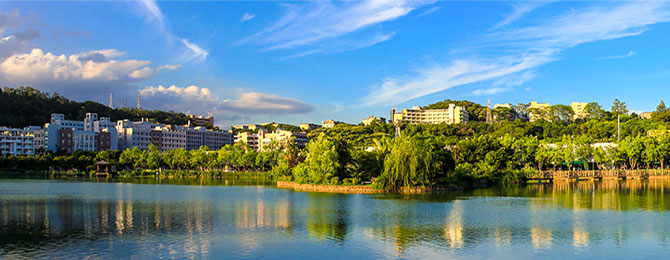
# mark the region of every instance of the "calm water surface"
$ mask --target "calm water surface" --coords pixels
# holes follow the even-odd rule
[[[55,180],[0,180],[0,258],[109,258],[138,259],[173,258],[216,259],[227,258],[340,259],[419,258],[484,259],[535,259],[539,258],[624,259],[667,258],[670,241],[670,181],[583,182],[570,184],[534,185],[511,188],[495,188],[471,191],[457,196],[421,196],[353,195],[300,192],[274,188],[270,183],[257,183],[246,180],[164,180],[144,179],[105,183]]]

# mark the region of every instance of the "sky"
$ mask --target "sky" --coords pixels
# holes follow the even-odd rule
[[[217,125],[227,128],[234,124],[273,122],[297,124],[332,119],[356,124],[370,115],[388,117],[390,109],[426,105],[446,99],[471,101],[485,105],[489,98],[492,104],[536,101],[557,104],[576,102],[598,102],[607,110],[616,98],[625,101],[631,111],[652,111],[668,92],[670,85],[670,1],[627,2],[623,1],[385,1],[211,1],[148,1],[45,1],[0,1],[0,86],[28,86],[81,101],[92,100],[107,104],[112,93],[114,107],[125,105],[135,107],[139,92],[143,108],[167,110],[214,116]]]

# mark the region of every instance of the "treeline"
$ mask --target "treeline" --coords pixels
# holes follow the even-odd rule
[[[122,108],[112,109],[105,105],[91,101],[79,102],[70,100],[56,93],[52,94],[40,91],[31,87],[22,87],[14,88],[4,87],[0,92],[0,126],[15,127],[19,128],[31,125],[36,125],[40,126],[50,121],[50,117],[52,113],[61,113],[65,115],[66,119],[75,120],[82,120],[88,112],[96,113],[101,117],[110,117],[112,121],[127,119],[135,121],[139,121],[143,118],[148,118],[156,122],[168,124],[177,124],[182,125],[188,123],[189,118],[185,114],[171,111],[148,110],[133,108]]]

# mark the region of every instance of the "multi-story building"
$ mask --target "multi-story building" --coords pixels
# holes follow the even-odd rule
[[[405,122],[413,124],[423,123],[426,124],[438,124],[443,123],[450,124],[467,123],[469,120],[469,112],[460,106],[456,106],[455,104],[449,104],[448,109],[422,109],[420,106],[416,106],[410,109],[404,109],[398,112],[395,109],[391,110],[393,117],[393,123],[401,122]]]
[[[0,155],[6,156],[9,155],[31,155],[35,154],[34,136],[34,132],[29,129],[22,129],[14,128],[0,127]]]
[[[166,151],[180,149],[187,149],[187,135],[185,129],[178,129],[173,126],[157,126],[149,132],[151,137],[150,143],[156,145],[160,151]]]
[[[575,120],[581,118],[586,118],[587,114],[586,115],[585,107],[589,104],[585,102],[573,102],[571,103],[571,107],[573,110],[574,114],[572,119]]]
[[[108,117],[101,117],[100,119],[96,113],[87,113],[84,121],[66,120],[63,114],[55,113],[51,115],[51,121],[45,124],[43,129],[32,129],[37,139],[36,144],[37,149],[41,150],[54,152],[59,151],[68,151],[70,152],[78,150],[90,151],[105,150],[114,150],[118,149],[118,138],[116,130]],[[97,146],[100,138],[104,141],[102,147]],[[103,131],[105,136],[99,138],[97,135]],[[65,141],[60,139],[65,137]]]
[[[306,131],[314,130],[320,128],[321,126],[321,125],[309,123],[301,123],[300,126],[301,130]]]
[[[382,117],[378,117],[370,116],[369,117],[362,120],[362,123],[367,126],[370,125],[375,122],[382,123],[386,123],[386,119]]]
[[[241,142],[253,149],[258,149],[259,145],[258,144],[259,139],[259,135],[246,132],[240,132],[242,133],[238,133],[235,137],[235,143]]]
[[[233,143],[233,138],[230,132],[208,130],[203,127],[194,127],[196,128],[184,127],[179,126],[176,128],[186,132],[186,149],[190,150],[199,148],[202,146],[206,146],[210,149],[215,150],[219,149],[225,145],[229,145]]]
[[[118,134],[118,148],[121,150],[137,147],[142,150],[147,150],[151,141],[151,133],[152,129],[156,127],[160,127],[162,125],[151,123],[145,120],[135,122],[127,120],[117,120],[116,130]]]
[[[530,122],[535,121],[539,119],[548,119],[547,117],[548,113],[548,109],[552,106],[548,103],[539,103],[534,101],[529,103],[528,112]]]
[[[322,127],[325,128],[332,128],[336,125],[344,123],[343,122],[332,120],[324,120],[326,121],[322,121]]]
[[[643,112],[639,114],[639,117],[645,119],[651,119],[652,117],[652,112]]]
[[[268,132],[261,130],[258,134],[258,149],[263,150],[267,147],[273,142],[280,144],[288,142],[289,140],[293,140],[298,146],[304,147],[308,141],[307,134],[302,132],[293,132],[279,128],[273,132]]]

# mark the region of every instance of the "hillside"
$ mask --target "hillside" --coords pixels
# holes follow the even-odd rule
[[[142,118],[148,118],[152,121],[168,124],[187,124],[188,118],[185,114],[171,111],[148,110],[132,108],[128,108],[112,109],[105,105],[96,102],[90,101],[81,102],[73,101],[56,93],[51,94],[37,90],[31,87],[23,87],[13,88],[5,87],[0,92],[0,126],[13,127],[24,127],[30,125],[42,125],[49,122],[51,113],[61,113],[65,115],[66,119],[75,120],[83,120],[85,113],[90,112],[97,113],[101,117],[110,117],[112,121],[126,119],[138,121]]]

